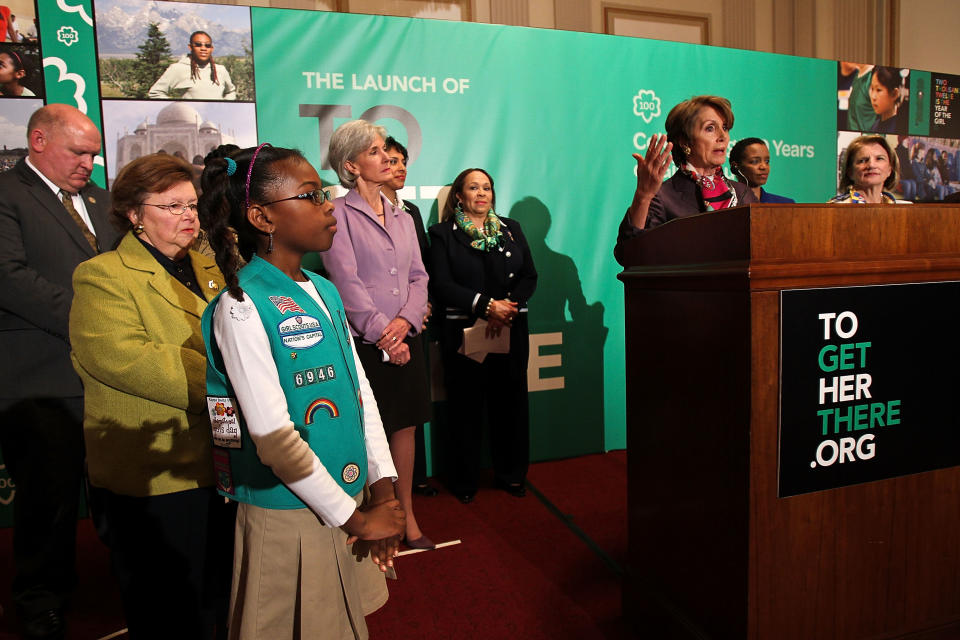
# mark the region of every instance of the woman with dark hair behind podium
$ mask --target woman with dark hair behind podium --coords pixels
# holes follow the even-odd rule
[[[756,202],[756,197],[745,184],[729,181],[723,173],[730,130],[733,126],[734,117],[729,100],[724,97],[705,95],[685,100],[672,108],[666,119],[666,135],[655,134],[650,138],[645,156],[635,153],[637,181],[634,197],[620,225],[614,256],[621,262],[625,242],[654,227],[677,218]],[[678,169],[672,177],[663,181],[672,159]]]
[[[760,203],[796,203],[793,199],[770,193],[762,189],[769,179],[770,169],[770,153],[766,143],[761,138],[751,137],[740,140],[736,143],[730,153],[730,167],[739,182],[747,184]]]

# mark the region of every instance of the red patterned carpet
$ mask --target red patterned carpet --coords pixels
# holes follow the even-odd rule
[[[416,511],[421,527],[436,543],[459,539],[461,544],[398,558],[398,580],[389,582],[390,600],[385,607],[367,618],[371,639],[486,639],[490,638],[559,639],[616,639],[629,637],[621,615],[619,571],[626,554],[626,453],[620,451],[531,465],[527,498],[517,499],[495,489],[481,489],[472,505],[463,505],[445,491],[435,498],[417,498]],[[111,580],[107,555],[87,520],[80,523],[79,563],[81,581],[69,619],[70,639],[97,640],[124,627],[118,596]],[[0,618],[0,640],[15,639],[8,578],[12,569],[10,530],[0,530],[0,604],[6,612]]]

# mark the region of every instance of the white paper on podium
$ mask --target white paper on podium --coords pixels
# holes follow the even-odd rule
[[[459,352],[478,362],[483,362],[488,353],[508,353],[510,344],[510,329],[506,327],[502,328],[499,336],[490,338],[486,336],[487,321],[483,319],[478,319],[473,326],[463,329],[464,339]]]

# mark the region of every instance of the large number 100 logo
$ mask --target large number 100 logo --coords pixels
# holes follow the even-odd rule
[[[329,163],[328,153],[329,143],[334,130],[334,118],[348,119],[352,117],[352,108],[348,105],[299,104],[299,113],[300,117],[317,118],[319,133],[320,169],[332,169]],[[390,118],[398,121],[405,127],[408,141],[406,145],[409,156],[408,164],[415,162],[419,156],[422,146],[422,130],[417,120],[410,112],[403,108],[395,105],[376,105],[361,113],[358,118],[372,122],[385,118]]]

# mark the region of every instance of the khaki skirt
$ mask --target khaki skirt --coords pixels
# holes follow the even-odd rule
[[[378,609],[386,602],[388,595],[384,576],[369,556],[358,562],[346,544],[347,535],[342,529],[328,527],[309,509],[285,510],[263,508],[240,503],[236,517],[234,562],[229,619],[229,638],[236,640],[320,638],[366,639],[368,635],[364,616]]]

